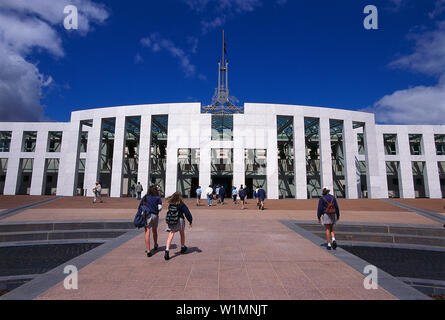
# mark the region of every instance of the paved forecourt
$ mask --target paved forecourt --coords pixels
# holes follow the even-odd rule
[[[240,210],[240,206],[229,203],[210,208],[206,206],[196,207],[194,201],[186,200],[194,216],[194,228],[186,230],[186,242],[189,249],[187,254],[179,255],[179,233],[175,238],[170,261],[164,261],[163,254],[166,238],[165,223],[161,222],[159,228],[159,240],[160,250],[150,258],[145,257],[144,236],[142,232],[106,254],[99,257],[79,270],[79,290],[66,290],[63,285],[63,276],[58,283],[43,290],[35,299],[261,299],[397,299],[382,287],[377,290],[366,290],[362,284],[365,276],[337,258],[334,254],[319,246],[287,227],[279,220],[315,220],[316,200],[299,201],[289,200],[266,201],[266,210],[260,211],[255,208],[254,200],[248,200],[248,210]],[[134,217],[137,201],[133,199],[104,199],[104,203],[93,205],[90,198],[63,198],[1,219],[0,223],[17,221],[130,219]],[[396,223],[438,226],[439,222],[380,200],[339,200],[342,211],[342,221],[370,223]],[[161,218],[165,215],[165,203]]]

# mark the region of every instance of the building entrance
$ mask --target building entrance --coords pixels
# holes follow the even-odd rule
[[[217,185],[224,186],[225,190],[225,194],[226,198],[232,197],[231,196],[231,192],[233,184],[233,176],[212,176],[212,187],[216,187]]]

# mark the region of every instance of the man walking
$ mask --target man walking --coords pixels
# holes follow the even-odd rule
[[[96,181],[95,186],[93,189],[94,198],[93,203],[96,203],[98,197],[100,199],[100,203],[104,203],[103,202],[101,195],[101,187],[100,183]]]
[[[208,205],[209,207],[212,206],[213,194],[213,189],[211,185],[208,185],[210,186],[206,189],[205,193],[206,192],[207,199],[208,201]]]
[[[266,195],[264,188],[263,190],[261,184],[258,188],[257,195],[258,195],[259,207],[260,210],[264,210],[264,202]]]
[[[140,182],[138,182],[135,189],[137,194],[137,199],[140,200],[141,200],[141,196],[143,189],[142,184],[141,186]]]
[[[336,249],[337,245],[335,238],[334,230],[334,226],[339,219],[340,215],[339,208],[335,197],[329,194],[330,190],[326,187],[322,191],[322,196],[319,200],[317,214],[318,220],[325,228],[326,237],[327,241],[327,250]]]
[[[221,185],[219,189],[219,198],[222,205],[224,205],[224,201],[225,195],[226,190],[225,190],[224,186]]]

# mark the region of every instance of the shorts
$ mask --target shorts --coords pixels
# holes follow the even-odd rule
[[[158,215],[152,214],[148,214],[150,215],[147,215],[145,226],[146,228],[150,229],[152,228],[157,229],[158,225],[159,219]]]
[[[167,225],[167,227],[165,231],[168,232],[172,231],[174,232],[183,231],[185,228],[185,220],[182,218],[180,218],[178,223],[176,225],[172,226]]]
[[[336,222],[336,215],[335,213],[333,214],[323,214],[321,218],[321,223],[324,225],[334,225]]]

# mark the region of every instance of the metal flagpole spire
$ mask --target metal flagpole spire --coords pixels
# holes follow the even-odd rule
[[[222,114],[226,114],[243,113],[243,108],[235,105],[238,101],[236,98],[229,96],[228,81],[228,60],[226,59],[227,49],[226,51],[225,33],[223,29],[222,34],[222,59],[218,63],[218,86],[215,90],[215,93],[212,99],[212,104],[203,108],[202,112],[205,113]]]

